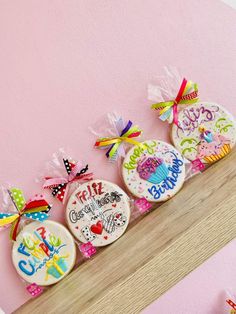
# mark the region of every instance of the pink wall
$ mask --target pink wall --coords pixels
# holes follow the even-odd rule
[[[146,95],[146,85],[152,76],[161,72],[163,65],[176,65],[186,77],[199,82],[201,99],[219,101],[236,114],[234,103],[236,96],[235,82],[236,68],[235,56],[236,42],[236,12],[217,0],[203,1],[167,0],[91,1],[66,0],[34,1],[25,0],[17,1],[1,0],[0,5],[0,99],[1,103],[0,130],[1,137],[0,146],[0,161],[1,165],[0,184],[7,182],[22,187],[29,196],[38,190],[34,180],[42,169],[45,162],[58,147],[70,147],[75,157],[86,159],[94,170],[97,177],[119,182],[117,168],[107,163],[102,152],[96,152],[91,148],[95,138],[88,132],[88,126],[105,112],[115,110],[139,124],[145,131],[146,137],[167,138],[167,126],[163,126],[157,119],[155,113],[150,110]],[[0,256],[0,306],[8,313],[29,299],[21,281],[17,276],[12,266],[10,257],[11,245],[8,239],[8,232],[3,231],[0,238],[1,251]],[[52,217],[62,220],[63,212],[60,206],[55,205]],[[178,301],[180,294],[173,294],[171,298]],[[201,299],[196,305],[201,305]]]

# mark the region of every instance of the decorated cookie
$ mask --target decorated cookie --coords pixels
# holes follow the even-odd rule
[[[230,152],[236,141],[236,123],[232,115],[226,111],[223,107],[213,103],[198,103],[187,107],[179,112],[178,117],[179,122],[178,126],[174,124],[172,128],[172,140],[176,148],[181,152],[183,156],[190,160],[200,159],[204,163],[212,163],[222,158]]]
[[[67,205],[66,216],[69,228],[76,238],[83,243],[92,242],[93,246],[105,246],[117,240],[125,231],[128,225],[130,217],[130,209],[128,197],[124,191],[115,184],[102,180],[94,180],[81,185],[72,195],[69,200]]]
[[[25,226],[22,231],[18,235],[16,241],[14,242],[12,254],[13,263],[20,276],[29,283],[35,283],[40,286],[45,286],[54,284],[64,278],[71,270],[75,264],[76,252],[74,241],[72,236],[65,227],[58,223],[49,220],[44,222],[33,222]]]
[[[179,191],[182,186],[185,179],[185,168],[184,161],[180,153],[172,146],[164,142],[156,140],[149,140],[142,143],[143,147],[139,146],[135,146],[127,153],[122,166],[122,172],[125,184],[132,194],[140,198],[145,198],[151,202],[159,202],[164,201],[173,196]]]

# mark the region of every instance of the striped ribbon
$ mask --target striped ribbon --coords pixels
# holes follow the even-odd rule
[[[70,184],[76,181],[80,181],[82,183],[89,181],[93,179],[93,173],[87,173],[88,169],[88,165],[84,168],[81,161],[75,162],[70,162],[69,159],[63,159],[64,165],[67,172],[67,176],[65,177],[57,177],[53,178],[51,177],[45,177],[45,181],[43,187],[45,189],[51,189],[52,191],[52,195],[57,198],[57,199],[63,203],[66,201],[66,198],[69,187]]]
[[[51,206],[40,196],[40,199],[36,198],[26,202],[23,193],[20,189],[15,188],[11,188],[8,192],[9,192],[11,198],[18,212],[19,213],[8,213],[0,212],[0,227],[6,226],[11,224],[10,238],[15,241],[17,236],[19,224],[22,217],[23,217],[35,220],[42,221],[46,220],[50,216],[46,213],[50,210]]]
[[[142,132],[138,127],[139,126],[133,126],[132,122],[129,120],[126,126],[118,137],[102,138],[98,139],[95,144],[95,147],[104,149],[108,149],[106,153],[106,157],[111,159],[115,161],[118,155],[119,146],[125,142],[134,145],[142,146],[142,144],[135,140],[133,139],[140,136]]]
[[[183,104],[184,104],[188,105],[196,103],[198,100],[198,88],[197,84],[192,82],[193,81],[188,81],[184,78],[182,82],[179,90],[177,95],[175,99],[163,102],[153,104],[151,107],[153,109],[159,110],[159,116],[162,121],[164,121],[169,120],[171,124],[172,122],[177,125],[178,125],[178,105]]]

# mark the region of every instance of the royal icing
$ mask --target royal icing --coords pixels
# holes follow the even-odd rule
[[[164,201],[176,194],[180,189],[185,179],[185,168],[184,161],[180,153],[172,146],[164,142],[156,140],[149,140],[142,143],[142,146],[135,146],[127,153],[122,166],[122,172],[125,184],[132,194],[140,198],[144,198],[152,202],[159,202]]]
[[[82,184],[71,196],[68,202],[66,212],[66,217],[69,228],[76,238],[83,243],[90,242],[95,246],[105,246],[117,240],[125,231],[128,225],[130,217],[130,207],[128,197],[124,191],[115,184],[102,180],[93,180],[86,183]]]
[[[198,103],[187,107],[179,112],[178,117],[179,124],[178,126],[174,124],[172,128],[172,140],[175,146],[183,155],[185,157],[190,160],[200,159],[204,163],[209,163],[214,162],[222,158],[230,152],[236,141],[236,123],[232,115],[226,111],[223,107],[213,103],[207,103]]]
[[[22,231],[18,234],[17,238],[13,245],[12,256],[13,263],[17,271],[22,278],[28,282],[37,284],[39,286],[45,286],[54,284],[64,278],[71,270],[75,264],[76,252],[74,241],[72,236],[66,228],[60,224],[49,220],[42,223],[40,222],[33,222],[25,226]]]

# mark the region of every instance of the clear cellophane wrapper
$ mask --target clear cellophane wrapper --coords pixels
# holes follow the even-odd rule
[[[43,207],[41,211],[34,212],[38,216],[33,218],[29,212],[25,212],[21,217],[17,226],[16,233],[12,231],[12,225],[13,221],[1,227],[0,226],[0,231],[9,233],[9,242],[13,243],[9,248],[9,252],[6,252],[6,256],[8,254],[11,260],[13,253],[21,256],[24,267],[28,270],[30,270],[31,266],[24,262],[24,258],[28,258],[34,268],[40,260],[42,264],[43,253],[45,258],[47,257],[44,252],[50,253],[49,245],[50,246],[54,245],[56,250],[60,243],[56,243],[57,236],[49,233],[46,238],[47,242],[43,242],[41,235],[41,241],[33,234],[29,234],[27,231],[22,235],[28,237],[27,244],[23,241],[16,244],[20,233],[23,232],[25,227],[38,220],[39,216],[46,215],[41,222],[53,221],[51,214],[51,205],[46,201],[48,208]],[[30,209],[35,206],[47,206],[42,204],[41,200],[46,200],[45,194],[35,194],[29,199],[21,190],[12,186],[10,183],[5,186],[0,186],[0,196],[2,207],[0,215],[1,219],[19,214],[19,210],[27,207],[28,204]],[[81,247],[81,243],[74,238],[72,239],[76,246],[76,254],[74,266],[71,271],[76,268],[84,261],[97,252],[89,243]],[[31,297],[37,297],[50,287],[47,285],[41,285],[36,282],[33,282],[24,278],[16,271],[16,275],[18,276],[24,287]],[[61,271],[65,270],[66,264],[65,265],[66,259],[60,257],[57,261],[51,260],[51,268],[54,267],[52,271],[57,274],[55,276],[59,275],[57,270]],[[35,252],[35,255],[31,255],[31,252]],[[50,244],[49,238],[53,241]],[[35,203],[35,201],[40,201],[40,203]],[[35,245],[35,251],[32,249]],[[20,207],[22,203],[24,206]],[[37,240],[39,244],[35,242]]]
[[[62,211],[62,220],[62,224],[69,228],[66,219],[66,208],[71,196],[80,186],[93,179],[94,175],[91,168],[84,160],[75,158],[75,154],[68,148],[60,148],[55,152],[53,153],[50,160],[45,163],[44,169],[36,180],[43,189],[44,193],[49,196],[54,205],[54,207],[58,210]],[[86,260],[96,253],[98,249],[94,249],[93,245],[80,242],[75,236],[74,239],[77,249],[77,255],[75,267],[77,267]],[[66,192],[63,195],[63,200],[60,196],[62,195],[62,191],[59,187],[56,194],[54,189],[58,184],[51,188],[44,185],[48,178],[55,179],[59,178],[63,178],[67,180]],[[80,178],[73,180],[73,177],[71,177],[67,167],[69,163],[70,169],[75,169],[73,165],[78,165],[78,170],[81,174]]]
[[[80,159],[75,159],[72,155],[71,150],[63,148],[59,148],[58,151],[53,153],[50,160],[45,163],[44,169],[36,180],[43,189],[45,194],[47,190],[49,192],[47,193],[52,195],[54,200],[60,203],[65,204],[72,193],[83,183],[87,181],[91,180],[93,175],[89,165],[84,160]],[[65,184],[65,194],[63,191],[64,189],[60,189],[56,190],[55,189],[60,183]],[[73,175],[72,170],[76,164],[78,172]],[[55,183],[55,185],[50,188],[50,182],[48,179],[56,180],[51,182],[52,184]],[[46,184],[48,180],[48,185]],[[76,175],[80,174],[80,176]]]
[[[116,112],[112,112],[105,114],[93,124],[89,128],[90,132],[98,139],[119,137],[127,124],[129,120],[126,120],[122,117]],[[108,162],[113,163],[115,167],[116,167],[122,182],[123,181],[122,170],[122,165],[126,154],[133,145],[129,143],[123,142],[119,147],[115,156],[111,158],[106,156],[107,148],[108,147],[104,147],[101,152],[102,154],[104,151],[104,163]],[[130,223],[137,219],[143,213],[139,209],[135,204],[136,199],[124,185],[122,187],[126,192],[129,198],[131,208],[131,212]],[[138,142],[141,142],[145,140],[142,135],[134,139]]]
[[[114,113],[110,113],[104,116],[93,125],[89,127],[90,131],[98,138],[116,137],[120,135],[123,129],[127,122],[123,120],[120,116]],[[152,209],[158,207],[162,202],[158,203],[146,202],[145,198],[140,197],[140,198],[134,196],[126,186],[124,183],[124,188],[129,196],[130,202],[132,208],[131,215],[131,223],[135,220],[140,216],[146,213]],[[104,162],[110,162],[114,163],[120,176],[123,182],[122,167],[125,155],[133,146],[128,143],[122,143],[119,148],[119,150],[115,157],[116,158],[107,158],[105,155],[107,152],[107,148],[108,147],[104,148]],[[190,162],[185,159],[184,160],[186,177],[189,178],[192,174],[190,164]],[[134,139],[141,143],[146,140],[141,137]],[[155,138],[155,136],[152,137]]]
[[[165,66],[163,75],[155,76],[148,85],[148,99],[153,103],[159,103],[166,102],[175,98],[178,93],[183,78],[175,67],[171,66]],[[186,180],[200,173],[204,169],[202,164],[198,165],[194,164],[188,159],[184,158],[186,166]],[[173,122],[173,113],[172,111],[169,117],[166,121],[170,124],[170,129]],[[187,105],[185,104],[178,104],[178,111],[185,109]],[[182,131],[187,137],[188,131],[183,126]],[[179,126],[183,125],[183,121],[178,121]]]
[[[15,187],[9,183],[4,186],[0,186],[1,211],[1,218],[7,217],[9,215],[14,215],[18,214],[17,203],[14,203],[10,195],[14,191],[22,191]],[[41,287],[34,283],[30,283],[26,280],[24,280],[16,271],[16,274],[19,278],[28,293],[33,297],[39,296],[47,287]],[[12,238],[12,224],[10,223],[0,227],[0,232],[3,231],[9,233],[9,241],[13,244],[10,252],[6,252],[6,256],[8,253],[10,260],[12,255],[13,245],[16,242]],[[23,215],[18,224],[17,229],[16,238],[21,231],[29,224],[34,221],[25,215]],[[31,199],[25,199],[26,204],[32,201],[45,198],[42,194],[35,194]],[[46,213],[50,213],[51,206],[44,212]],[[23,194],[22,195],[24,198]]]

